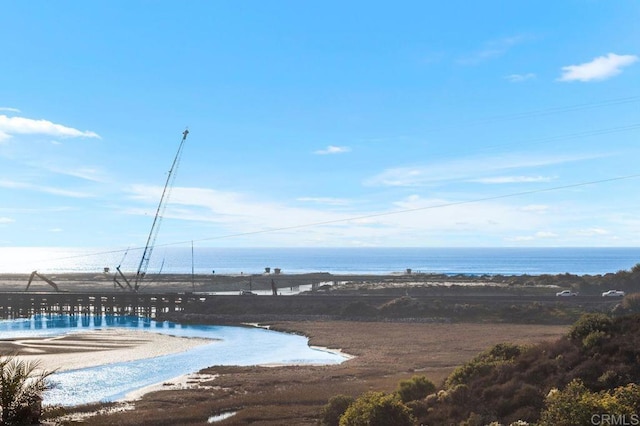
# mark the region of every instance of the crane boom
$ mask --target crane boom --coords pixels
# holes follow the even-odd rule
[[[134,282],[133,291],[138,291],[143,280],[152,254],[159,228],[164,212],[169,195],[175,179],[175,173],[179,165],[182,152],[189,130],[185,129],[183,136],[166,179],[165,185],[157,208],[149,234],[136,274]]]

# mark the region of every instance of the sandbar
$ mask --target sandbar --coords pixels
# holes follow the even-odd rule
[[[138,330],[132,330],[121,328],[91,330],[51,337],[21,338],[0,340],[0,354],[5,355],[14,354],[22,359],[38,363],[39,368],[48,371],[65,371],[93,367],[106,364],[138,360],[187,351],[198,346],[210,343],[215,339],[183,337]]]

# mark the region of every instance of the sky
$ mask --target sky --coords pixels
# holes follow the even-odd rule
[[[145,246],[171,165],[186,127],[188,131],[154,244],[235,247],[573,247],[640,246],[640,165],[640,3],[634,0],[410,1],[217,1],[58,1],[2,2],[0,30],[0,247],[97,247],[114,249]]]

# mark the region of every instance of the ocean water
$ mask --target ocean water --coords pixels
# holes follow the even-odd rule
[[[205,337],[219,340],[180,353],[129,362],[123,362],[53,374],[50,379],[56,386],[44,394],[44,404],[69,406],[102,401],[106,402],[121,399],[130,392],[214,365],[237,365],[241,366],[276,363],[283,364],[335,364],[343,362],[346,358],[336,353],[310,348],[306,337],[258,328],[226,326],[184,325],[167,322],[159,322],[131,316],[107,317],[36,316],[28,319],[0,320],[0,336],[7,338],[49,337],[95,329],[122,328],[187,337]]]
[[[502,274],[509,275],[528,274],[532,275],[570,273],[580,275],[614,273],[620,270],[629,270],[640,261],[640,247],[632,248],[227,248],[193,247],[193,257],[191,247],[172,247],[155,247],[147,273],[175,273],[218,274],[263,273],[265,267],[280,268],[283,273],[329,272],[339,274],[385,274],[402,272],[409,268],[416,272],[455,274]],[[139,249],[124,250],[49,248],[0,247],[0,273],[28,273],[35,270],[45,273],[80,272],[102,272],[106,266],[113,271],[120,264],[123,271],[135,272],[143,252]]]

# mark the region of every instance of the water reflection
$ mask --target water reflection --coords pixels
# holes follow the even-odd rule
[[[57,387],[45,393],[44,404],[49,405],[75,405],[101,401],[113,401],[121,398],[131,391],[162,382],[215,365],[303,364],[336,364],[346,360],[342,355],[310,348],[306,337],[276,332],[260,328],[200,325],[184,325],[167,322],[161,322],[130,316],[50,316],[40,315],[27,319],[0,320],[0,334],[4,339],[61,335],[97,329],[122,328],[187,337],[197,337],[215,339],[212,343],[199,346],[185,352],[135,361],[117,363],[55,374],[51,377]]]

